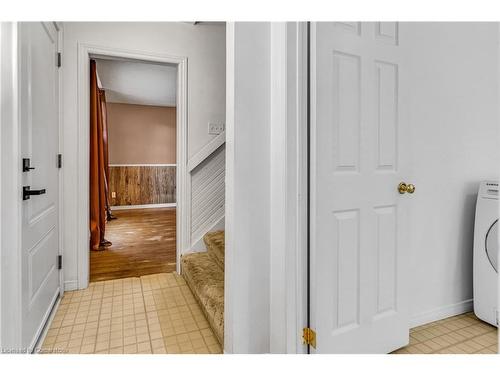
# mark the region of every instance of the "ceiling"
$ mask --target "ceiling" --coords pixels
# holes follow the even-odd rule
[[[177,69],[174,65],[165,65],[143,62],[136,62],[125,60],[96,59],[97,73],[102,87],[106,92],[106,101],[112,103],[120,103],[144,105],[159,106],[169,106],[171,107],[176,105],[176,91]]]

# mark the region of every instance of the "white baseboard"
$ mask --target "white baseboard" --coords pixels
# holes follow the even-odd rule
[[[64,291],[68,291],[77,290],[78,288],[78,280],[70,280],[68,281],[64,281]]]
[[[176,203],[165,203],[161,204],[156,204],[136,205],[116,206],[111,206],[111,210],[120,210],[137,209],[158,208],[165,208],[176,207]]]
[[[40,335],[36,344],[35,344],[33,353],[35,354],[39,354],[46,336],[53,320],[56,314],[56,313],[62,299],[58,297],[55,302],[47,319]]]
[[[445,306],[439,308],[416,314],[410,318],[410,328],[412,328],[443,319],[468,312],[473,311],[473,299],[469,299],[458,303]]]
[[[191,244],[191,249],[190,247],[189,252],[202,252],[207,251],[205,244],[203,240],[203,235],[202,237],[196,240]],[[219,230],[224,230],[225,228],[225,216],[222,216],[218,221],[214,223],[206,233]]]

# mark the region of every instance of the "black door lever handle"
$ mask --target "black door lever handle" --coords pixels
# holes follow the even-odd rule
[[[46,189],[32,190],[30,190],[30,186],[23,186],[23,200],[27,200],[30,199],[31,194],[32,195],[41,195],[46,193]]]

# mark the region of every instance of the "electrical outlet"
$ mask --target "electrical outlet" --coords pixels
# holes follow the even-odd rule
[[[116,192],[111,192],[111,196],[112,198],[116,198]]]
[[[209,134],[212,134],[217,135],[223,132],[225,128],[225,124],[223,123],[209,123],[208,126],[208,130]]]

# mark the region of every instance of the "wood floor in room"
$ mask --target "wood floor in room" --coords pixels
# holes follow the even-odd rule
[[[90,282],[132,277],[136,277],[153,274],[174,272],[176,267],[176,208],[157,208],[152,209],[116,210],[112,214],[118,218],[107,223],[105,238],[112,242],[111,246],[102,251],[90,251]]]

